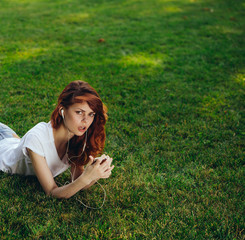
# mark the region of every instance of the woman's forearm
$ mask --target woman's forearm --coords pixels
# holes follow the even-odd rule
[[[84,167],[82,166],[83,167],[78,167],[74,169],[73,165],[71,171],[72,172],[74,173],[73,178],[73,180],[75,180],[79,177],[81,176],[84,171]],[[82,189],[82,190],[86,190],[87,189],[96,183],[99,179],[98,177],[97,179],[93,181],[89,184],[83,188]]]
[[[51,190],[50,195],[51,195],[57,198],[69,198],[75,194],[79,191],[83,189],[87,186],[90,185],[90,181],[84,176],[80,176],[80,177],[71,183],[63,186],[61,187],[57,187]]]
[[[93,181],[92,182],[83,188],[82,190],[86,190],[87,189],[96,183],[99,179]]]

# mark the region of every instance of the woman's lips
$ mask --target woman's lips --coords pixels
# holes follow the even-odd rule
[[[86,131],[86,127],[80,127],[77,129],[81,132],[85,132]]]

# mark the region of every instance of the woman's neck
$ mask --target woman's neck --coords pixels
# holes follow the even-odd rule
[[[58,129],[53,129],[53,133],[55,145],[59,156],[62,159],[66,152],[67,143],[74,135],[73,133],[69,132],[67,128],[62,124]]]

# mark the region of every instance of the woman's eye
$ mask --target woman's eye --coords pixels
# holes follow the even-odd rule
[[[76,111],[77,114],[80,115],[82,114],[82,111]]]
[[[95,115],[95,113],[90,113],[90,117],[94,117]]]

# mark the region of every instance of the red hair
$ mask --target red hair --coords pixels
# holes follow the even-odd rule
[[[77,158],[73,158],[73,162],[77,165],[86,165],[88,161],[88,156],[91,155],[95,157],[102,153],[105,143],[105,125],[107,118],[107,109],[101,100],[98,94],[87,82],[79,81],[74,81],[67,85],[60,95],[58,99],[58,103],[56,107],[51,116],[51,124],[54,129],[58,129],[63,122],[63,120],[60,114],[61,107],[68,108],[75,103],[81,103],[86,101],[90,108],[96,113],[93,122],[87,131],[87,141],[85,150],[83,154],[81,155],[85,139],[85,134],[82,136],[75,136],[70,140],[68,154],[69,158],[76,156],[81,156]]]

